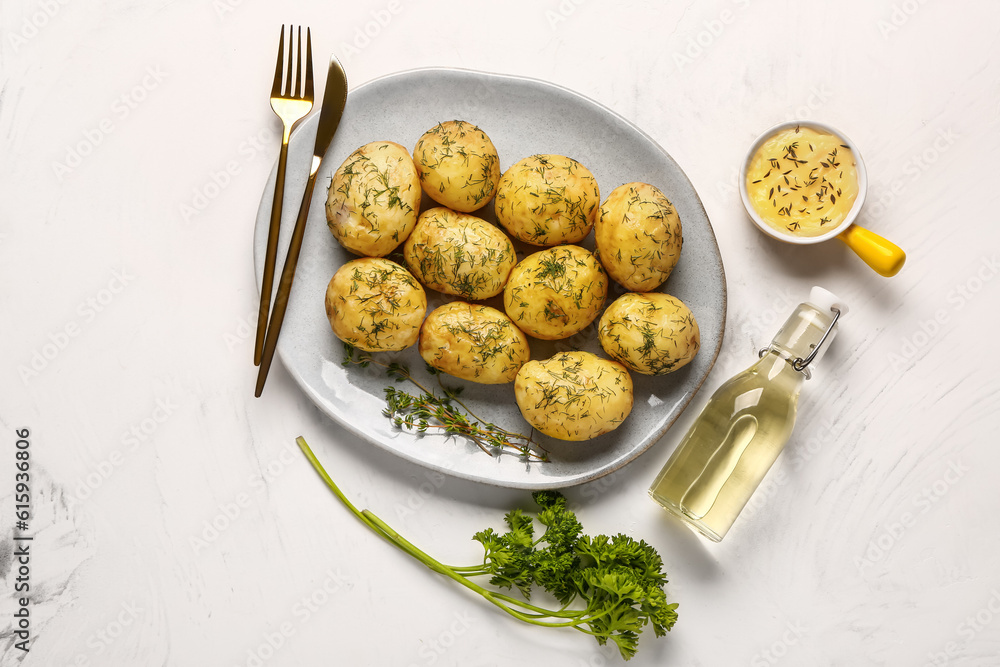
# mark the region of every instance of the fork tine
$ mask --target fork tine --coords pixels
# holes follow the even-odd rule
[[[311,35],[310,28],[307,27],[307,43],[306,50],[307,56],[306,61],[305,88],[304,99],[311,101],[314,99],[313,69],[312,62]]]
[[[294,86],[290,92],[290,97],[301,98],[302,96],[300,90],[302,86],[303,73],[302,68],[302,59],[301,26],[299,26],[297,34],[296,53],[297,60],[296,69],[296,76]]]
[[[285,98],[294,97],[295,64],[294,55],[294,33],[295,29],[293,25],[289,27],[289,43],[287,65],[287,70],[283,95]]]
[[[284,49],[284,37],[285,27],[282,25],[279,41],[279,49],[277,59],[276,69],[271,94],[272,97],[277,97],[281,95],[282,82],[284,59],[283,55]]]

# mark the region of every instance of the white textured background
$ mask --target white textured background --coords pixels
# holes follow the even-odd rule
[[[589,96],[636,123],[671,153],[699,190],[718,236],[729,283],[729,319],[722,354],[702,393],[664,440],[623,471],[568,493],[589,533],[625,531],[655,544],[664,558],[681,619],[666,640],[643,636],[636,665],[1000,665],[1000,521],[997,353],[998,233],[995,156],[1000,149],[1000,9],[991,1],[910,0],[822,3],[711,0],[682,3],[525,0],[494,3],[408,1],[300,2],[277,9],[261,0],[133,1],[3,0],[0,4],[0,518],[0,661],[4,666],[133,665],[612,665],[621,659],[579,633],[522,626],[392,549],[361,526],[326,492],[293,444],[305,434],[348,494],[445,561],[476,561],[481,553],[469,537],[528,496],[431,474],[345,435],[307,401],[278,364],[263,399],[253,400],[252,336],[257,300],[251,261],[252,228],[261,192],[275,158],[280,127],[267,102],[280,24],[310,24],[317,60],[340,55],[353,85],[393,71],[423,66],[457,66],[546,79]],[[839,293],[853,307],[817,378],[806,384],[796,436],[724,543],[710,544],[669,520],[645,495],[646,488],[715,386],[753,361],[783,318],[814,283]],[[862,148],[872,182],[863,223],[906,249],[909,263],[895,279],[878,278],[837,242],[798,250],[767,240],[745,221],[734,185],[741,154],[762,128],[796,116],[837,125]],[[11,562],[15,428],[32,431],[32,649],[27,656],[12,647],[15,563]]]

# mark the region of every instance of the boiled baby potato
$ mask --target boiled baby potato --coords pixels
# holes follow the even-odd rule
[[[633,384],[628,371],[617,362],[603,359],[592,353],[583,351],[562,352],[545,361],[530,361],[522,366],[516,377],[514,386],[516,401],[524,418],[536,429],[549,436],[563,440],[578,441],[587,440],[617,428],[630,413],[633,405]]]
[[[417,171],[407,150],[401,145],[386,140],[367,144],[355,150],[335,172],[329,189],[326,210],[328,225],[335,238],[348,250],[358,255],[378,257],[389,255],[410,233],[417,221],[421,192]]]
[[[432,367],[459,378],[483,384],[499,384],[512,382],[521,366],[531,358],[526,336],[501,312],[491,307],[461,302],[451,302],[435,309],[428,315],[421,328],[419,344],[419,351],[423,359]]]
[[[460,120],[451,120],[437,125],[423,134],[414,147],[413,158],[423,190],[436,202],[459,212],[471,212],[484,206],[494,195],[500,175],[499,158],[495,146],[483,130],[473,124]]]
[[[508,316],[526,333],[539,339],[554,340],[567,338],[583,330],[598,316],[607,295],[608,279],[596,257],[586,249],[572,245],[563,245],[539,251],[525,258],[514,269],[504,290],[504,305]]]
[[[604,312],[599,322],[599,339],[603,349],[610,356],[634,371],[648,375],[662,375],[681,368],[692,360],[700,348],[700,334],[698,325],[691,311],[681,300],[663,293],[627,293],[615,300]]]
[[[501,178],[497,190],[495,209],[498,221],[514,237],[526,243],[541,246],[578,243],[586,237],[594,225],[600,203],[600,194],[597,181],[588,169],[574,159],[559,155],[534,155],[521,160],[508,169]]]
[[[497,295],[504,287],[517,261],[514,247],[510,239],[497,227],[477,217],[442,207],[436,207],[421,214],[416,226],[404,244],[404,256],[408,267],[425,286],[441,292],[474,300],[481,300]]]
[[[649,184],[635,182],[625,184],[613,190],[600,208],[595,227],[596,253],[610,276],[628,290],[636,292],[650,292],[665,282],[676,265],[680,256],[682,244],[681,222],[672,204],[658,188]]]
[[[383,258],[360,258],[346,263],[335,273],[328,286],[325,299],[326,312],[334,333],[341,340],[365,351],[395,351],[404,349],[416,343],[427,306],[426,295],[418,281],[401,265]]]

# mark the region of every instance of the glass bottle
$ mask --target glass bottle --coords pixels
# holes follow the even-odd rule
[[[807,302],[799,304],[754,365],[727,381],[716,391],[650,487],[650,496],[663,507],[716,543],[723,538],[788,441],[795,422],[798,398],[803,381],[809,377],[808,365],[821,356],[825,344],[835,336],[837,319],[847,310],[835,295],[822,288],[814,287]]]

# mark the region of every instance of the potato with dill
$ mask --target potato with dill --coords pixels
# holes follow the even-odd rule
[[[360,258],[346,263],[336,272],[328,285],[325,300],[325,309],[334,334],[341,340],[365,351],[396,351],[404,349],[416,343],[427,306],[426,294],[417,280],[401,265],[383,258]]]
[[[473,215],[457,212],[444,207],[436,207],[421,213],[415,228],[404,244],[404,258],[409,269],[425,286],[438,291],[472,300],[483,300],[499,294],[503,289],[517,261],[514,247],[511,241],[499,228]]]
[[[531,358],[527,337],[505,314],[491,307],[456,301],[438,307],[429,314],[421,327],[419,349],[421,357],[432,367],[459,378],[483,384],[500,384],[512,382],[521,366]]]
[[[543,246],[578,243],[586,237],[594,226],[600,202],[599,186],[591,172],[576,160],[560,155],[534,155],[518,161],[504,173],[497,188],[495,209],[498,221],[512,236],[528,244]]]
[[[666,294],[655,292],[651,293],[627,293],[615,300],[604,312],[599,322],[599,339],[602,347],[607,354],[632,370],[647,375],[662,375],[676,370],[688,364],[696,355],[700,347],[700,332],[693,314],[681,300]]]
[[[551,437],[572,441],[588,440],[615,429],[627,418],[633,406],[633,383],[627,370],[620,364],[585,351],[571,351],[560,353],[545,361],[530,361],[522,366],[516,377],[514,386],[516,401],[523,416],[534,428]]]
[[[608,279],[596,257],[584,248],[572,245],[562,245],[536,252],[522,260],[514,269],[504,289],[504,304],[507,314],[523,332],[540,339],[555,340],[567,338],[580,332],[596,319],[607,297]]]
[[[334,174],[328,193],[326,211],[329,228],[336,239],[348,250],[357,255],[379,257],[388,255],[409,235],[417,221],[421,192],[417,171],[407,150],[398,143],[380,141],[364,145],[352,152]]]
[[[426,132],[418,139],[413,152],[413,158],[423,190],[437,203],[460,212],[472,212],[487,204],[494,195],[500,175],[499,158],[494,144],[485,132],[477,126],[462,120],[452,120],[440,123]]]
[[[596,253],[610,277],[632,292],[651,292],[666,281],[678,262],[682,246],[682,231],[681,222],[673,205],[659,189],[649,184],[635,182],[625,184],[613,190],[601,206],[595,225],[595,237]]]

